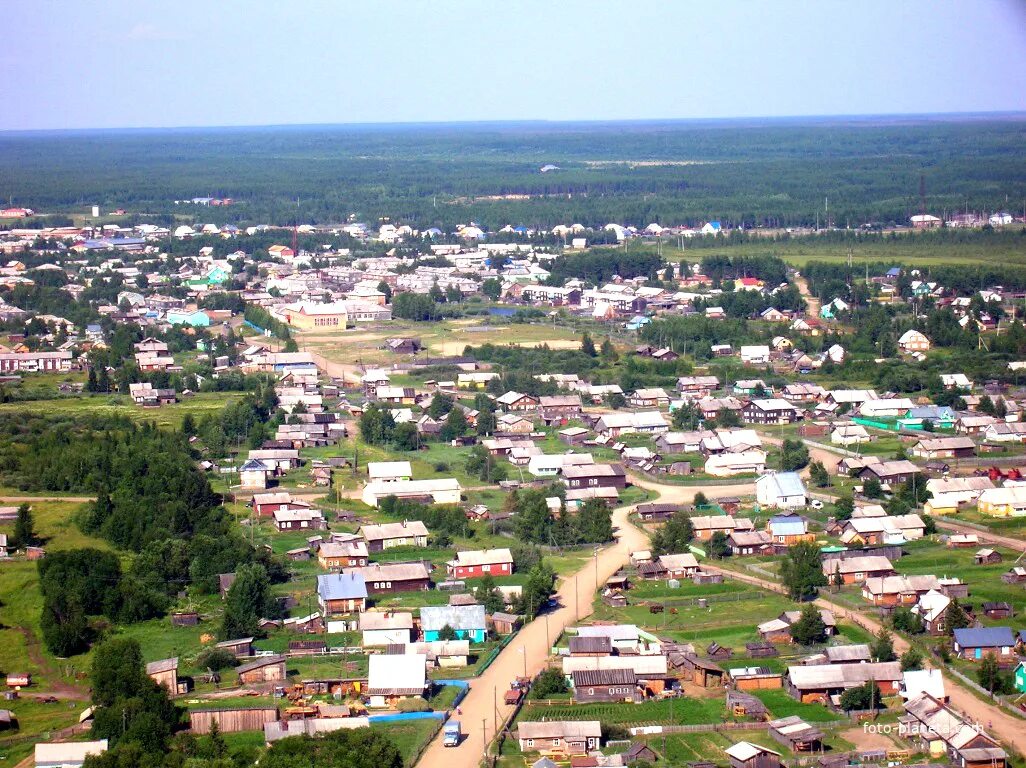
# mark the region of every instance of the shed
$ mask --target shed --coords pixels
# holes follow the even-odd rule
[[[193,734],[209,734],[215,722],[220,733],[232,733],[248,731],[262,731],[265,723],[272,722],[278,720],[279,714],[278,708],[273,706],[256,706],[248,707],[205,708],[189,710],[190,729]]]
[[[735,744],[725,750],[728,757],[731,768],[777,768],[781,765],[779,752],[746,741],[742,741]]]
[[[286,659],[282,656],[271,656],[259,658],[235,669],[241,684],[252,684],[266,682],[280,682],[286,679]]]

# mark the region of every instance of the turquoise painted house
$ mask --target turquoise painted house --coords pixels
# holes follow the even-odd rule
[[[1014,685],[1017,691],[1026,693],[1026,662],[1020,661],[1014,671]],[[1019,637],[1020,643],[1023,639],[1023,632],[1019,632]]]
[[[454,631],[456,639],[466,639],[473,643],[485,642],[487,635],[484,605],[464,605],[458,606],[446,605],[448,606],[424,607],[420,611],[421,625],[425,641],[434,641],[442,639],[440,635],[443,629],[448,626]]]
[[[192,327],[210,327],[210,318],[206,313],[200,310],[169,310],[167,314],[167,321],[172,325],[188,325]]]

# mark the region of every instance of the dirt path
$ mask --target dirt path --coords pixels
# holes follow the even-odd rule
[[[26,646],[26,651],[30,661],[41,671],[43,675],[50,683],[48,688],[31,691],[31,695],[40,695],[53,696],[59,699],[78,701],[87,701],[89,697],[82,689],[62,681],[60,671],[55,668],[51,660],[45,657],[41,651],[40,643],[30,628],[22,626],[15,628],[23,636]]]
[[[630,473],[630,482],[634,485],[659,494],[659,501],[677,504],[690,504],[699,492],[704,493],[707,498],[714,501],[717,497],[755,495],[755,483],[726,484],[718,485],[676,485],[659,483],[640,476],[635,473]]]
[[[441,734],[432,742],[419,761],[420,768],[477,768],[483,755],[484,745],[494,739],[497,713],[500,724],[512,711],[503,704],[502,697],[515,677],[526,674],[533,676],[543,668],[549,655],[552,643],[564,629],[592,613],[592,603],[598,585],[628,562],[628,553],[647,545],[648,536],[627,520],[632,507],[619,507],[612,514],[618,542],[603,549],[576,573],[563,579],[555,596],[558,607],[526,625],[481,676],[470,681],[470,691],[461,704],[463,712],[461,721],[465,739],[458,749],[443,748]]]
[[[793,280],[807,305],[806,315],[810,317],[818,318],[821,307],[821,303],[819,299],[811,293],[807,279],[803,276],[793,276]]]
[[[87,503],[95,500],[95,496],[14,496],[0,495],[0,503],[11,503],[52,502]]]
[[[980,540],[1004,546],[1017,551],[1021,551],[1026,550],[1026,541],[1021,539],[998,534],[988,531],[982,531],[973,527],[945,521],[935,520],[937,527],[952,532],[977,535]]]

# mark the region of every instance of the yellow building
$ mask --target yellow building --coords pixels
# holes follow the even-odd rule
[[[346,328],[348,320],[348,314],[345,304],[340,302],[319,304],[308,302],[299,302],[286,305],[279,311],[281,315],[288,324],[300,329],[307,330],[337,329],[342,331]]]
[[[982,514],[998,517],[1026,516],[1026,486],[1015,486],[984,490],[978,498],[978,511]]]

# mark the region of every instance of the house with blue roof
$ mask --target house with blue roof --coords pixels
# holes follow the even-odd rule
[[[803,541],[811,541],[815,540],[815,534],[809,532],[807,520],[798,515],[780,515],[771,517],[767,524],[767,529],[775,548],[792,546]]]
[[[455,639],[465,639],[475,643],[484,642],[487,636],[484,605],[462,605],[428,606],[422,607],[420,612],[421,628],[426,642],[441,640],[440,634],[446,626],[455,632]]]
[[[953,633],[954,651],[958,657],[969,660],[980,661],[988,654],[994,654],[999,661],[1012,661],[1015,655],[1015,637],[1010,627],[972,627],[968,628],[955,629]]]
[[[703,226],[700,231],[702,235],[719,235],[722,231],[722,226],[720,221],[710,221]]]
[[[901,272],[901,267],[891,267],[886,273],[886,277],[891,278],[896,278],[900,276]]]
[[[781,509],[792,509],[806,506],[808,499],[807,490],[798,472],[774,472],[759,477],[756,482],[756,490],[757,500],[760,506]]]
[[[318,603],[324,616],[338,615],[366,611],[368,592],[363,574],[349,572],[343,573],[322,574],[317,576],[317,587]]]
[[[172,325],[187,325],[191,327],[210,327],[210,317],[203,310],[196,310],[169,310],[166,317],[168,323]]]

